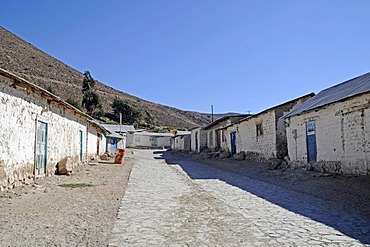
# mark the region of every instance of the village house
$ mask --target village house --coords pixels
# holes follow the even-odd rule
[[[311,93],[265,110],[259,113],[244,118],[234,123],[224,127],[222,130],[224,143],[222,147],[223,150],[228,151],[233,155],[240,152],[245,152],[247,159],[259,161],[265,161],[272,158],[283,158],[288,155],[287,144],[286,131],[283,119],[280,119],[283,115],[311,98],[315,94]]]
[[[15,187],[36,177],[47,176],[54,173],[58,162],[68,157],[75,165],[87,161],[90,156],[95,156],[105,152],[106,142],[105,136],[108,132],[92,118],[62,100],[57,96],[5,70],[0,69],[0,165],[0,188]]]
[[[143,131],[131,131],[127,133],[127,147],[134,148],[167,148],[171,147],[171,139],[174,135],[171,133],[162,133]]]
[[[175,131],[175,133],[171,140],[171,146],[172,150],[181,151],[190,151],[191,147],[191,131]]]
[[[110,153],[116,153],[117,148],[118,149],[126,149],[127,141],[127,133],[131,131],[135,131],[135,129],[133,125],[128,125],[108,124],[103,124],[101,125],[111,133],[107,135],[107,146],[106,150]]]
[[[225,127],[230,125],[246,117],[250,116],[250,114],[238,114],[236,115],[232,115],[223,117],[211,123],[203,128],[203,130],[207,132],[207,147],[208,149],[213,151],[221,149],[226,149],[226,140],[224,132]]]
[[[206,147],[207,149],[207,133],[205,129],[201,127],[197,127],[190,130],[191,132],[191,151],[194,152],[199,153],[205,149]]]
[[[287,134],[289,157],[293,166],[307,166],[311,169],[327,172],[361,174],[370,174],[370,72],[321,91],[315,96],[300,106],[284,116],[287,127]]]

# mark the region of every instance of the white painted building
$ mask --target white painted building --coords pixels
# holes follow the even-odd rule
[[[366,174],[370,176],[370,72],[324,90],[288,114],[284,116],[287,127],[287,135],[289,155],[292,166],[309,166],[315,170],[339,173]]]
[[[176,131],[172,139],[171,140],[171,147],[173,150],[180,151],[190,151],[191,147],[191,131]]]
[[[109,124],[103,124],[101,125],[111,133],[107,135],[107,146],[106,150],[111,153],[115,153],[117,149],[126,149],[127,143],[127,133],[130,131],[135,131],[135,129],[133,125],[129,125]]]
[[[53,174],[57,163],[66,157],[70,157],[76,165],[87,160],[89,156],[94,156],[105,152],[105,137],[106,131],[92,118],[62,100],[57,96],[7,71],[0,69],[0,182],[0,187],[16,186],[28,179],[33,179],[37,176],[43,176]]]
[[[238,153],[242,151],[246,152],[247,159],[261,161],[265,161],[271,158],[283,158],[288,155],[287,146],[286,130],[283,119],[280,119],[283,115],[306,101],[315,94],[312,93],[268,109],[256,114],[247,117],[227,126],[222,130],[225,136],[222,149],[229,151],[233,154]]]
[[[207,132],[207,148],[211,150],[213,150],[226,149],[226,145],[227,145],[226,141],[226,136],[224,132],[225,127],[226,127],[246,117],[250,116],[250,114],[238,114],[236,115],[226,116],[219,119],[206,126],[202,129]]]
[[[171,139],[174,135],[171,133],[161,133],[153,132],[141,131],[137,131],[135,132],[128,132],[127,135],[127,147],[136,148],[169,148],[171,145]]]
[[[207,131],[205,130],[201,127],[196,127],[198,128],[191,129],[191,150],[192,152],[196,152],[198,153],[207,148]]]

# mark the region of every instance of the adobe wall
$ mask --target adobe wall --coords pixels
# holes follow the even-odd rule
[[[307,166],[306,121],[315,120],[316,131],[317,161],[311,165],[313,169],[328,172],[342,173],[365,174],[369,175],[370,171],[370,93],[355,97],[343,102],[338,102],[308,113],[297,116],[294,116],[287,120],[287,128],[288,150],[290,159],[293,166]]]
[[[74,162],[80,162],[79,158],[80,148],[79,131],[82,130],[84,138],[86,138],[86,128],[87,122],[75,113],[47,100],[29,88],[20,88],[14,84],[13,79],[0,75],[0,149],[0,188],[18,186],[23,182],[34,179],[36,125],[38,120],[48,123],[47,146],[47,156],[46,175],[54,174],[56,163],[67,156],[71,157]],[[83,141],[83,149],[86,150],[86,143]],[[83,151],[84,160],[86,157],[86,152]]]

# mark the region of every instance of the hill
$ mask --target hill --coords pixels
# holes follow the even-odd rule
[[[51,88],[53,92],[65,100],[72,99],[77,102],[82,102],[82,96],[81,92],[82,86],[83,74],[44,52],[0,26],[0,67],[20,76],[46,89]],[[210,119],[209,114],[205,114],[194,112],[184,111],[171,107],[147,101],[117,90],[100,82],[97,82],[97,90],[100,95],[104,109],[107,113],[112,111],[110,104],[116,96],[128,101],[139,108],[144,118],[148,113],[153,117],[155,126],[167,126],[173,128],[191,128],[197,126],[201,126],[210,123]]]

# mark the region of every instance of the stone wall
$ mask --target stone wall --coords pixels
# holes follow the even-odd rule
[[[275,158],[277,154],[276,145],[276,119],[274,111],[268,111],[268,112],[260,114],[254,117],[248,119],[237,124],[237,137],[238,135],[237,150],[239,152],[243,151],[247,152],[258,153],[261,160],[266,160],[271,158]],[[257,136],[257,125],[262,125],[262,134]]]
[[[49,98],[43,97],[43,92],[30,87],[21,87],[16,85],[13,79],[0,75],[0,127],[1,131],[0,136],[0,188],[17,186],[21,183],[35,178],[35,151],[36,131],[37,121],[41,121],[47,123],[47,162],[45,175],[47,176],[54,173],[56,164],[61,160],[68,156],[76,164],[80,162],[80,129],[83,134],[83,138],[86,138],[86,131],[89,124],[87,119],[85,119],[78,113],[70,109],[64,107]],[[83,141],[83,159],[86,159],[87,142]]]
[[[200,152],[207,147],[207,131],[202,128],[198,128],[191,130],[191,151],[196,152]],[[196,142],[198,143],[198,147],[196,149]],[[196,140],[197,138],[197,142]]]
[[[370,93],[352,98],[342,102],[338,102],[310,112],[287,119],[287,133],[289,157],[293,166],[307,166],[306,122],[314,119],[316,128],[317,162],[310,165],[310,168],[323,171],[342,173],[369,174],[370,167]]]

